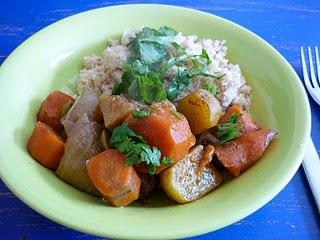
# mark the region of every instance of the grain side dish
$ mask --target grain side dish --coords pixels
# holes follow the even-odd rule
[[[80,190],[106,199],[109,204],[116,207],[125,206],[137,200],[147,201],[154,191],[164,191],[170,198],[179,203],[195,201],[222,184],[225,175],[239,176],[261,158],[268,146],[277,133],[275,129],[263,129],[250,117],[251,89],[241,72],[239,65],[230,63],[227,57],[227,48],[224,41],[200,38],[194,35],[186,36],[169,27],[161,27],[157,29],[143,27],[135,31],[125,31],[120,40],[110,40],[102,54],[84,57],[84,65],[78,76],[77,86],[78,92],[75,98],[57,90],[50,93],[40,106],[35,127],[28,141],[27,148],[33,158],[46,167],[54,171],[60,179]]]

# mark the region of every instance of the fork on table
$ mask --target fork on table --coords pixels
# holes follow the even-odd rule
[[[307,49],[308,53],[309,63],[310,77],[308,70],[304,53],[305,51],[303,47],[301,47],[301,57],[303,76],[305,85],[309,93],[316,103],[317,102],[320,106],[320,66],[318,46],[314,48],[315,55],[315,59],[316,71],[314,65],[314,58],[312,54],[312,50],[309,46]],[[305,172],[316,203],[320,213],[320,161],[315,147],[310,136],[306,154],[302,163]],[[317,76],[315,75],[317,71]]]

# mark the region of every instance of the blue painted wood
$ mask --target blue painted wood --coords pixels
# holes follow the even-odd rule
[[[172,0],[154,1],[126,0],[105,1],[91,0],[67,1],[56,1],[52,0],[42,1],[31,0],[27,1],[1,1],[0,10],[0,63],[24,40],[40,29],[60,19],[85,10],[117,4],[146,2],[153,3],[160,3],[183,6],[203,10],[224,17],[240,24],[256,33],[273,45],[291,64],[301,77],[299,49],[301,45],[320,46],[320,1],[314,0],[305,1],[293,0],[247,0],[243,1],[231,0],[211,1],[201,0]],[[217,231],[189,239],[320,239],[320,219],[303,171],[299,170],[292,180],[272,201],[250,216],[232,225]],[[32,240],[43,239],[77,239],[94,240],[99,238],[71,230],[55,223],[41,216],[26,206],[8,190],[6,186],[0,180],[0,233],[1,239],[28,239]],[[320,151],[320,108],[310,99],[312,110],[312,136],[319,153]]]

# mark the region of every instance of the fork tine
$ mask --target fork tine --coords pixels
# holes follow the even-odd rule
[[[310,70],[310,74],[311,78],[314,88],[320,88],[315,75],[315,72],[313,64],[313,59],[311,51],[311,49],[312,48],[308,47],[309,60]]]
[[[315,47],[316,59],[317,72],[318,78],[319,83],[320,81],[320,65],[319,56],[318,47]]]
[[[303,74],[304,82],[307,88],[308,89],[312,89],[312,88],[308,74],[308,70],[307,70],[305,58],[304,54],[304,50],[302,46],[301,48],[301,58],[302,66]]]

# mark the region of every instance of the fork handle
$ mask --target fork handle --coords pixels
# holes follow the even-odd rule
[[[308,143],[307,151],[306,154],[302,163],[308,181],[312,192],[316,203],[318,208],[319,214],[320,212],[320,161],[315,147],[311,138],[311,136]]]

